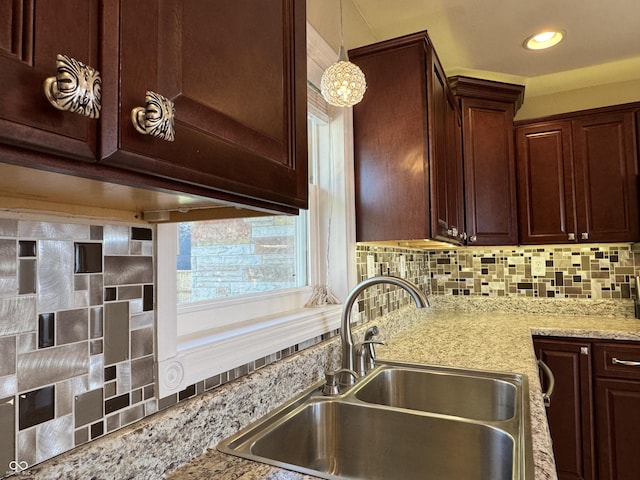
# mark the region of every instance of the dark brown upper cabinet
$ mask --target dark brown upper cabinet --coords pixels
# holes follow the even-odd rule
[[[515,149],[513,135],[513,118],[524,99],[524,86],[460,76],[449,78],[453,90],[460,103],[462,118],[464,169],[464,198],[467,241],[468,245],[518,245],[518,229]]]
[[[99,69],[98,37],[99,27],[99,0],[63,0],[55,1],[13,0],[1,0],[0,5],[0,124],[0,142],[7,145],[56,154],[75,159],[93,161],[97,159],[97,120],[81,115],[59,110],[53,107],[45,96],[43,86],[45,79],[56,76],[56,62],[58,54],[67,55],[95,69]]]
[[[467,235],[466,230],[464,176],[463,147],[463,132],[461,112],[453,96],[449,94],[447,104],[447,157],[449,161],[447,167],[447,193],[448,211],[447,218],[448,222],[447,237],[453,239],[462,244],[466,241]]]
[[[349,57],[364,71],[368,86],[364,100],[354,107],[355,185],[356,205],[356,235],[358,241],[386,241],[434,239],[460,243],[460,238],[452,234],[453,225],[462,233],[463,226],[452,224],[459,221],[453,213],[457,193],[451,178],[447,178],[447,172],[456,172],[449,164],[456,161],[457,152],[449,131],[454,123],[450,109],[455,107],[447,78],[439,62],[433,46],[425,31],[349,51]]]
[[[457,244],[463,244],[465,233],[463,179],[461,115],[452,93],[446,74],[434,51],[434,59],[431,63],[430,82],[431,88],[432,116],[431,127],[432,151],[431,174],[435,183],[435,196],[433,200],[431,219],[431,226],[434,238]]]
[[[192,198],[221,201],[226,205],[247,205],[261,210],[294,213],[307,206],[306,75],[306,3],[302,0],[222,0],[214,2],[206,0],[60,0],[0,1],[0,80],[9,87],[0,91],[0,146],[3,162],[166,193],[186,194]],[[101,75],[101,111],[98,120],[54,108],[43,95],[43,80],[56,74],[56,54],[65,54],[97,69]],[[168,141],[137,131],[132,120],[132,110],[146,105],[147,92],[162,95],[174,103],[175,140]],[[139,117],[153,122],[161,110],[158,106]]]
[[[102,162],[154,176],[176,179],[189,184],[297,208],[307,208],[306,80],[306,25],[305,2],[298,0],[268,0],[257,2],[250,0],[148,0],[111,2],[119,6],[119,22],[111,22],[112,31],[104,36],[103,50],[119,49],[119,53],[105,69],[110,73],[110,91],[119,90],[118,99],[110,104],[118,109],[109,112],[109,123],[116,127],[117,135],[107,135],[102,148]],[[175,103],[175,141],[169,142],[138,133],[131,122],[131,109],[144,105],[146,91],[158,92]]]
[[[555,117],[548,120],[518,123],[516,132],[520,219],[520,241],[524,244],[637,241],[640,237],[638,211],[638,179],[636,133],[634,114],[631,110],[609,108]]]

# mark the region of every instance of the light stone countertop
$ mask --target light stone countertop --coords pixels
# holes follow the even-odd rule
[[[173,480],[309,480],[313,477],[220,453],[214,448],[222,440],[286,402],[322,378],[324,371],[336,368],[340,363],[340,338],[336,337],[278,362],[273,363],[237,380],[189,399],[122,429],[81,446],[10,478],[17,480],[87,480],[155,480],[162,478]],[[411,306],[374,320],[380,331],[379,339],[386,341],[388,346],[377,348],[378,358],[385,359],[527,374],[529,382],[535,469],[535,480],[556,480],[556,475],[531,338],[532,334],[640,341],[640,321],[633,318],[632,302],[576,301],[551,302],[535,300],[518,302],[439,298],[432,302],[435,308],[419,310]],[[361,339],[368,324],[354,329],[355,339]],[[553,315],[552,311],[564,311],[567,315]]]
[[[499,313],[473,313],[430,309],[406,330],[385,339],[387,345],[377,347],[378,358],[383,359],[525,374],[529,379],[532,442],[534,451],[535,480],[557,479],[538,376],[538,371],[532,344],[531,335],[561,336],[627,340],[640,340],[640,321],[633,318],[615,317],[605,318],[600,316]],[[316,478],[225,455],[212,449],[166,477],[172,480],[192,479],[249,480],[258,479],[273,480],[277,479],[298,480]]]

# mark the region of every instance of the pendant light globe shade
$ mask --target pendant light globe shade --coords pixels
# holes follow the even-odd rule
[[[361,69],[356,65],[348,61],[344,48],[341,45],[338,61],[327,68],[324,72],[321,79],[321,92],[323,97],[329,104],[340,107],[347,107],[355,105],[361,101],[367,88],[365,76]]]

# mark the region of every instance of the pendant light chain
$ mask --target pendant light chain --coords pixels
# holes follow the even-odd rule
[[[340,0],[339,4],[340,12],[340,44],[342,49],[344,49],[344,43],[343,22],[343,0]]]

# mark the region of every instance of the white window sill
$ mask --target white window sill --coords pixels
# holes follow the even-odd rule
[[[331,305],[323,307],[307,308],[290,311],[284,314],[258,318],[226,327],[215,328],[198,334],[191,334],[178,337],[177,355],[158,362],[158,381],[160,398],[179,392],[191,385],[208,378],[272,354],[340,327],[341,305]]]

